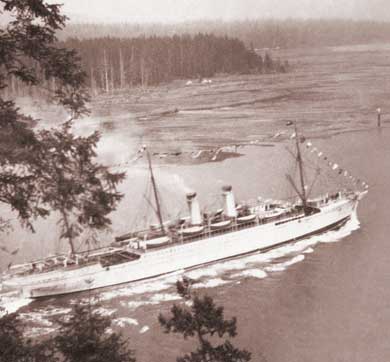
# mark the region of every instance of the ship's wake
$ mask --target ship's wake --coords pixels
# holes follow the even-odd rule
[[[257,253],[212,264],[187,271],[181,271],[158,278],[147,281],[129,284],[125,286],[112,288],[107,291],[100,292],[96,297],[100,302],[109,303],[116,299],[120,300],[120,305],[134,311],[140,307],[156,305],[165,302],[171,302],[180,299],[175,291],[175,282],[185,276],[195,281],[194,288],[201,289],[221,287],[227,284],[240,282],[248,278],[263,279],[275,272],[281,272],[305,259],[306,255],[315,252],[316,246],[322,243],[334,243],[342,240],[361,226],[355,213],[348,222],[339,229],[331,231],[279,247],[263,253]]]
[[[355,213],[348,222],[341,228],[317,235],[264,252],[251,254],[244,257],[236,258],[186,271],[182,270],[165,276],[148,280],[86,293],[75,294],[71,299],[66,301],[68,305],[64,308],[61,298],[40,302],[38,307],[34,308],[35,303],[25,309],[30,309],[28,313],[21,313],[21,319],[31,326],[28,333],[30,337],[36,334],[53,331],[56,327],[51,324],[53,316],[65,315],[70,311],[69,304],[81,303],[90,301],[100,303],[99,312],[103,314],[114,316],[113,327],[121,327],[138,328],[140,333],[146,333],[149,327],[145,326],[142,327],[136,318],[141,309],[159,308],[162,303],[180,302],[180,298],[177,294],[175,288],[176,281],[185,276],[195,281],[194,288],[198,290],[213,288],[222,288],[226,285],[245,282],[247,280],[260,280],[284,271],[289,268],[305,260],[307,255],[315,252],[322,243],[334,243],[340,241],[360,228],[360,223]],[[19,298],[15,295],[9,293],[0,296],[0,306],[7,312],[11,313],[29,304],[32,300]],[[62,306],[55,305],[62,302]]]
[[[0,293],[0,317],[1,317],[8,313],[13,313],[17,311],[21,308],[31,303],[33,299],[25,298],[21,298],[19,293],[17,292],[8,292],[4,293]]]

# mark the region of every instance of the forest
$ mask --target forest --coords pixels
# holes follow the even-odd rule
[[[85,24],[70,23],[58,36],[64,40],[70,37],[87,38],[113,36],[127,38],[158,35],[163,36],[204,33],[211,33],[217,36],[224,36],[235,37],[243,41],[248,47],[252,46],[256,48],[287,48],[329,46],[352,44],[358,44],[388,41],[390,34],[390,23],[386,22],[366,21],[356,21],[344,19],[261,19],[259,20],[235,21],[203,20],[170,24],[132,24],[128,23],[104,24],[91,23]]]
[[[110,37],[87,39],[70,38],[59,44],[67,49],[74,49],[80,57],[81,64],[86,74],[86,84],[94,95],[138,86],[145,87],[152,86],[178,79],[190,79],[198,81],[215,76],[217,74],[241,74],[283,72],[288,70],[288,62],[282,63],[278,60],[274,61],[268,53],[261,56],[252,49],[246,47],[244,43],[236,38],[206,34],[199,34],[195,35],[178,35],[161,37],[157,36],[129,38],[120,38]],[[10,77],[7,90],[11,95],[35,92],[40,92],[36,89],[28,89],[14,77]],[[42,74],[44,81],[44,88],[49,89],[55,86],[51,79]]]

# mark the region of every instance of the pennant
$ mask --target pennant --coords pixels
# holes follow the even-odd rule
[[[338,164],[334,164],[332,168],[334,170],[335,170],[339,167]]]

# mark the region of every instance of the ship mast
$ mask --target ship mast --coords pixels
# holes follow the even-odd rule
[[[297,161],[298,163],[300,180],[302,197],[301,196],[304,209],[305,211],[307,208],[307,201],[305,185],[304,179],[303,168],[303,164],[300,147],[299,144],[299,140],[298,131],[296,123],[295,124],[296,143],[297,155]]]
[[[298,188],[295,184],[291,176],[287,174],[287,178],[300,198],[302,202],[303,208],[305,213],[305,215],[308,209],[309,209],[307,205],[307,198],[304,178],[303,165],[302,157],[300,148],[299,144],[300,140],[299,138],[298,131],[296,123],[295,124],[295,132],[296,152],[297,152],[296,156],[296,160],[298,164],[300,183],[300,191]]]
[[[152,167],[151,158],[149,151],[147,149],[147,156],[150,174],[155,200],[156,206],[156,211],[159,222],[160,223],[161,231],[165,233],[165,228],[164,228],[162,216],[160,203],[158,193],[157,187],[154,176]]]

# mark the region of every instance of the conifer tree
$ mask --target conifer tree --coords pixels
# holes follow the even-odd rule
[[[122,335],[108,330],[111,324],[110,317],[100,315],[96,310],[93,310],[91,304],[75,306],[69,319],[60,322],[60,328],[56,337],[54,337],[54,344],[56,348],[63,356],[63,362],[135,362],[134,352],[127,347],[128,341],[124,339]]]
[[[175,333],[182,334],[184,339],[193,338],[197,341],[197,347],[195,351],[177,358],[177,362],[245,362],[250,361],[251,355],[248,351],[234,347],[230,340],[237,335],[236,326],[236,318],[229,319],[225,319],[224,314],[224,308],[215,304],[214,300],[209,296],[199,297],[191,291],[192,280],[186,279],[177,282],[177,290],[181,297],[190,302],[191,306],[187,307],[180,306],[175,304],[171,309],[171,316],[159,315],[159,323],[163,328],[165,333]],[[218,339],[224,339],[221,344],[216,344]]]
[[[96,133],[88,137],[76,137],[72,132],[72,122],[77,118],[88,113],[86,105],[88,98],[85,82],[87,77],[81,67],[80,60],[76,52],[60,46],[55,34],[65,26],[66,17],[62,14],[60,5],[47,3],[43,0],[0,0],[0,14],[6,14],[9,22],[0,28],[0,203],[7,204],[17,215],[22,224],[33,230],[33,220],[38,217],[45,217],[53,210],[60,211],[63,228],[62,236],[69,240],[73,253],[74,249],[72,242],[82,227],[105,228],[111,223],[107,216],[116,206],[121,196],[116,190],[116,186],[123,178],[123,174],[111,173],[96,161],[96,146],[100,136]],[[60,129],[35,132],[30,125],[39,121],[20,111],[15,100],[9,97],[7,89],[16,80],[28,87],[40,90],[55,103],[67,110],[70,118]],[[4,229],[5,223],[0,221],[0,230]],[[74,219],[70,220],[71,213]]]
[[[26,339],[23,335],[23,327],[17,314],[13,313],[11,314],[7,314],[0,319],[0,362],[58,362],[52,343],[49,341],[45,341],[37,343],[33,343],[31,339]]]

